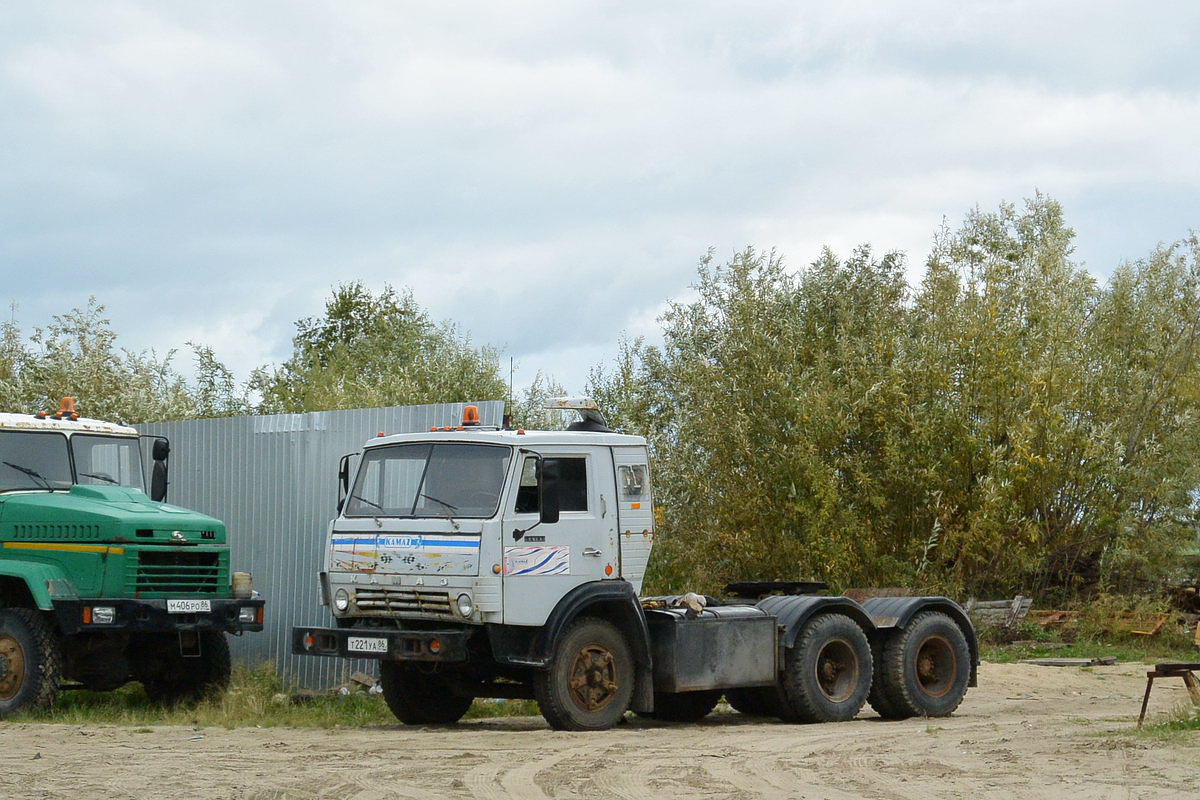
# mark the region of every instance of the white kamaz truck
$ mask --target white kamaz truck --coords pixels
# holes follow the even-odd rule
[[[339,516],[331,523],[320,587],[337,627],[296,627],[292,633],[292,652],[317,656],[378,658],[383,695],[395,715],[406,724],[453,723],[463,715],[476,697],[533,698],[555,729],[596,730],[610,728],[630,709],[643,716],[680,721],[699,720],[724,696],[737,711],[798,722],[839,721],[857,716],[866,701],[885,718],[952,714],[976,679],[978,648],[972,625],[958,605],[943,597],[878,598],[862,602],[818,594],[825,584],[793,582],[740,583],[726,587],[731,599],[700,596],[638,598],[655,534],[647,441],[608,430],[593,400],[578,398],[559,401],[553,407],[578,410],[583,418],[566,431],[541,432],[483,427],[474,406],[467,406],[462,423],[416,434],[381,436],[367,442],[352,480],[347,456],[341,462]]]

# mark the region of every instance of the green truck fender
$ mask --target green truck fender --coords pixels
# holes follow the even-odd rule
[[[0,564],[0,584],[9,582],[4,579],[14,579],[24,584],[38,609],[48,611],[53,609],[53,599],[76,599],[78,595],[75,588],[61,568],[53,565],[31,562],[2,560]]]

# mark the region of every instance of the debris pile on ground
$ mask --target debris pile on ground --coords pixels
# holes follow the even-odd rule
[[[362,672],[355,672],[350,675],[345,683],[323,690],[302,689],[292,694],[289,700],[294,704],[303,704],[311,702],[314,698],[332,696],[348,696],[352,694],[380,694],[382,691],[377,678]]]

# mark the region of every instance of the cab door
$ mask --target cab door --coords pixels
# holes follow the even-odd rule
[[[541,625],[559,600],[580,584],[617,577],[617,523],[612,462],[607,448],[574,448],[563,446],[539,448],[540,456],[556,465],[559,473],[560,514],[558,523],[538,524],[539,510],[536,481],[536,456],[524,452],[517,467],[519,477],[506,501],[503,529],[503,619],[505,624]]]
[[[633,585],[635,592],[640,593],[654,538],[654,518],[648,458],[645,447],[635,446],[613,447],[613,454],[616,482],[617,504],[619,518],[620,574]]]

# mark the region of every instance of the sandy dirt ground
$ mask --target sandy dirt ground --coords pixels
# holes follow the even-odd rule
[[[701,724],[682,725],[648,722],[630,716],[628,723],[599,734],[551,732],[539,717],[480,720],[442,728],[385,727],[326,730],[280,728],[204,729],[166,726],[151,728],[0,723],[0,797],[41,798],[342,798],[362,800],[389,798],[628,798],[632,800],[745,797],[847,800],[854,798],[1068,798],[1072,799],[1200,798],[1200,731],[1168,740],[1132,734],[1145,683],[1144,664],[1081,669],[984,664],[979,683],[953,718],[885,722],[868,711],[849,723],[799,726],[752,720],[721,707]],[[1160,718],[1187,701],[1181,680],[1156,682],[1150,712]]]

